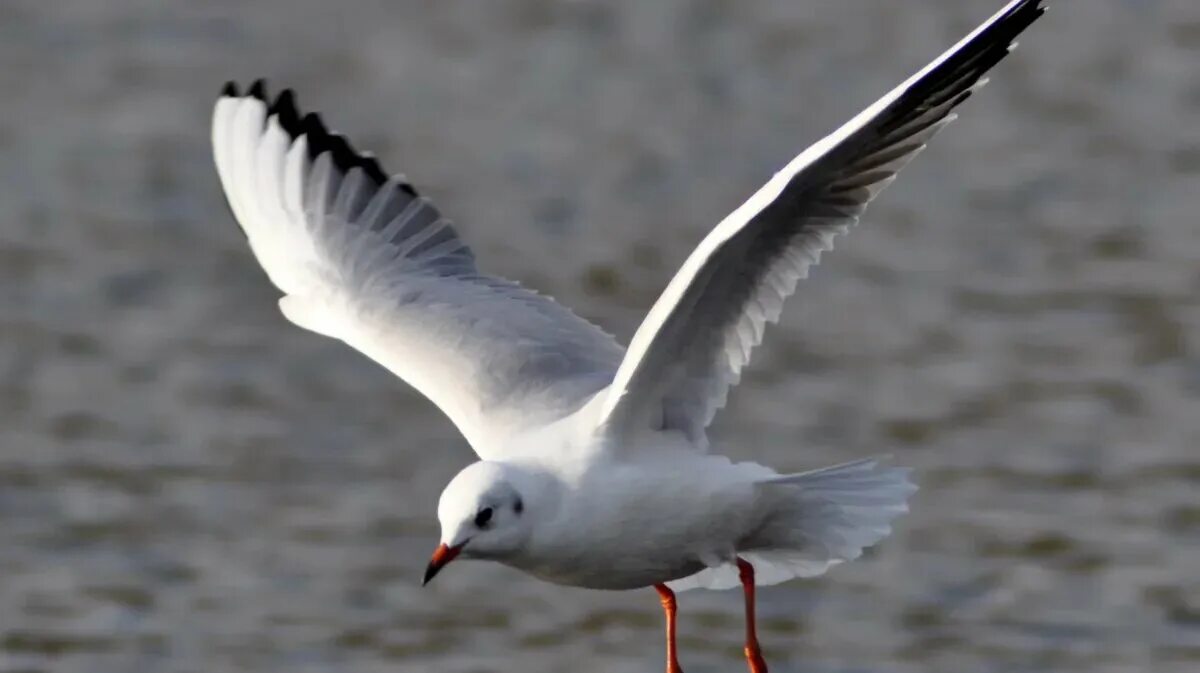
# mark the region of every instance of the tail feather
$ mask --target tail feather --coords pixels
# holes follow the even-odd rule
[[[858,558],[865,548],[873,545],[891,533],[891,521],[908,510],[907,499],[918,489],[909,479],[910,469],[882,465],[877,459],[867,459],[797,474],[778,476],[758,483],[767,513],[763,525],[743,542],[739,555],[754,565],[757,585],[770,585],[794,578],[820,575],[833,565]],[[731,563],[709,569],[670,584],[675,591],[696,588],[725,589],[739,584],[736,568]]]

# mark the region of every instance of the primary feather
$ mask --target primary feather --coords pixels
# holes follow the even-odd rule
[[[482,458],[502,455],[511,436],[567,416],[610,382],[623,351],[612,337],[548,298],[477,270],[472,253],[446,218],[401,176],[388,177],[373,157],[355,151],[341,136],[330,133],[317,115],[300,116],[290,90],[271,101],[261,80],[243,95],[231,84],[224,90],[214,109],[213,140],[217,168],[230,205],[266,275],[286,295],[279,304],[286,317],[302,327],[342,340],[394,372],[436,403],[452,420]]]
[[[951,111],[985,81],[980,78],[1010,51],[1014,38],[1044,12],[1041,0],[1015,0],[961,42],[829,136],[799,155],[711,232],[684,263],[637,330],[604,401],[599,422],[619,446],[648,429],[678,430],[699,448],[706,445],[705,431],[761,339],[766,324],[778,320],[784,301],[837,237],[858,221],[866,207],[954,116]]]

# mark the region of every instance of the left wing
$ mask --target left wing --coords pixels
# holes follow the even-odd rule
[[[329,132],[317,114],[301,115],[289,89],[271,101],[261,80],[243,94],[229,84],[215,105],[212,130],[215,160],[224,192],[257,260],[283,295],[279,306],[288,319],[302,327],[340,340],[381,364],[429,398],[449,417],[483,459],[501,459],[514,448],[508,438],[571,414],[610,382],[623,352],[612,337],[549,298],[477,269],[474,254],[439,210],[400,175],[387,175],[372,156],[355,151],[343,137]]]
[[[705,430],[761,338],[766,323],[777,321],[784,301],[836,237],[856,222],[868,204],[954,115],[950,112],[986,81],[980,78],[1011,51],[1014,38],[1044,13],[1043,0],[1012,0],[1001,11],[928,66],[834,132],[799,155],[738,209],[725,218],[700,244],[675,275],[637,330],[600,408],[599,426],[610,435],[626,435],[650,428],[681,430],[697,447],[705,445]]]

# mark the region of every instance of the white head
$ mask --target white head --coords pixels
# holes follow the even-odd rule
[[[528,540],[531,528],[527,510],[527,493],[535,487],[533,477],[525,470],[503,463],[481,461],[465,467],[445,488],[439,500],[438,515],[441,527],[441,540],[426,571],[424,582],[428,583],[444,566],[457,557],[501,560],[519,553]]]

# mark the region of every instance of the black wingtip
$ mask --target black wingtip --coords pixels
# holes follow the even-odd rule
[[[388,177],[375,157],[368,153],[359,153],[343,136],[329,131],[318,113],[300,114],[294,91],[289,88],[282,90],[273,101],[269,100],[267,81],[261,78],[253,82],[245,94],[240,94],[235,82],[229,82],[222,88],[222,97],[252,97],[268,105],[267,118],[274,116],[284,131],[293,138],[307,136],[308,152],[313,159],[325,152],[330,152],[332,160],[343,173],[355,167],[360,169],[379,186],[388,181]],[[404,183],[399,187],[415,197],[416,191],[411,185]]]
[[[264,78],[260,78],[255,80],[247,93],[248,96],[256,98],[266,103],[267,102],[267,88],[266,81]]]
[[[268,116],[275,116],[283,130],[293,137],[297,136],[301,133],[300,126],[300,119],[293,90],[289,88],[282,90],[268,110]]]
[[[313,145],[314,140],[321,142],[329,135],[320,116],[314,112],[309,112],[303,116],[299,123],[300,133],[309,137],[309,152],[314,156],[320,152]]]

